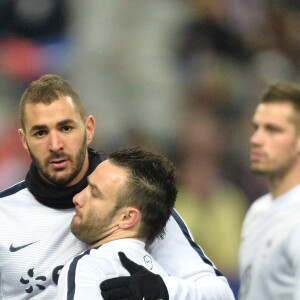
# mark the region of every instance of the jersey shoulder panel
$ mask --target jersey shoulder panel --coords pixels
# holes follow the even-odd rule
[[[12,186],[0,192],[0,198],[2,198],[10,196],[17,193],[22,190],[27,188],[27,184],[26,184],[25,180],[24,180],[20,182],[15,184]]]
[[[223,278],[224,277],[220,271],[216,268],[214,264],[206,255],[201,247],[195,242],[189,229],[182,218],[174,208],[172,214],[167,223],[164,237],[155,239],[153,243],[146,246],[146,248],[150,253],[163,267],[170,275],[183,279],[197,280],[206,276],[210,276]]]
[[[272,203],[272,199],[270,194],[265,194],[253,202],[247,212],[244,220],[244,224],[248,222],[248,218],[249,220],[251,217],[264,212]]]

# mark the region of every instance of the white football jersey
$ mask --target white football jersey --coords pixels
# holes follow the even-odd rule
[[[70,231],[70,223],[74,213],[74,209],[55,209],[44,206],[34,199],[23,182],[8,192],[9,195],[0,199],[0,299],[20,300],[31,299],[41,300],[44,299],[51,300],[55,299],[59,274],[62,268],[68,260],[86,248],[85,245],[77,240]]]
[[[42,300],[52,300],[56,298],[58,278],[61,270],[68,261],[86,249],[85,245],[76,239],[70,231],[70,223],[74,213],[74,209],[56,209],[45,206],[36,200],[28,190],[24,181],[0,193],[0,300],[22,300],[31,299]],[[209,299],[220,300],[233,300],[233,295],[225,277],[218,271],[199,246],[194,243],[189,231],[180,217],[174,210],[166,228],[166,234],[164,239],[156,239],[152,245],[147,249],[171,276],[163,278],[167,286],[171,300],[182,300],[186,299],[193,300]]]
[[[143,266],[152,272],[164,276],[169,276],[166,272],[145,249],[145,245],[143,242],[133,239],[119,239],[108,243],[94,249],[86,250],[83,254],[76,257],[66,265],[61,272],[59,279],[58,290],[58,300],[62,300],[103,299],[99,287],[101,282],[110,278],[122,276],[130,276],[129,272],[122,266],[117,252],[121,251],[125,253],[127,257],[138,264]]]
[[[274,200],[269,193],[255,201],[250,208],[244,222],[242,232],[240,254],[240,275],[241,283],[239,300],[296,300],[300,299],[300,187],[299,185]]]

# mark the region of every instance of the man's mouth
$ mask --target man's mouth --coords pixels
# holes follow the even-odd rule
[[[263,159],[264,155],[264,154],[258,151],[251,151],[251,161],[259,161]]]
[[[55,159],[50,161],[50,165],[56,169],[60,169],[65,168],[67,167],[68,161],[67,159]]]
[[[75,208],[75,216],[81,217],[81,214],[78,209]]]

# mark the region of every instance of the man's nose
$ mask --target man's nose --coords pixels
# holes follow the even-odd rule
[[[259,145],[263,143],[264,135],[261,129],[256,129],[255,131],[250,138],[250,143],[253,145]]]
[[[87,191],[87,187],[85,188],[80,192],[76,194],[73,198],[73,202],[75,205],[76,206],[82,207],[84,203],[84,195]]]
[[[51,132],[49,136],[50,136],[49,147],[50,150],[55,152],[63,149],[63,142],[61,138],[59,133],[55,132]]]

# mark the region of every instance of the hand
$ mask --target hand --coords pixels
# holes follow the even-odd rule
[[[132,276],[128,276],[118,277],[114,278],[103,281],[100,285],[101,293],[104,300],[169,300],[169,295],[167,289],[163,280],[159,275],[153,273],[142,266],[137,264],[126,257],[126,256],[123,252],[119,252],[118,254],[122,264],[129,272]]]

